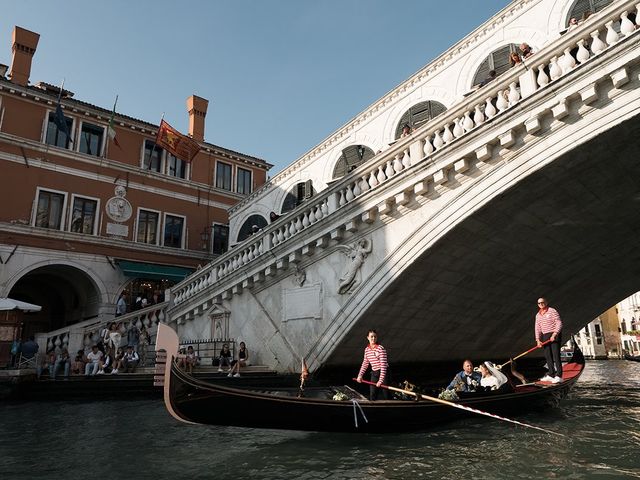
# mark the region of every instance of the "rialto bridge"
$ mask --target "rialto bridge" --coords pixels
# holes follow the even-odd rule
[[[617,1],[535,50],[535,54],[484,86],[452,103],[447,109],[318,192],[173,288],[168,318],[182,338],[211,338],[224,327],[219,319],[228,320],[230,335],[247,343],[256,360],[282,371],[296,370],[303,355],[312,370],[323,365],[358,365],[368,328],[375,327],[394,362],[417,362],[464,358],[503,358],[532,346],[537,296],[545,295],[563,316],[566,334],[575,332],[608,307],[640,288],[640,33],[633,21],[638,9],[633,1]],[[279,188],[274,181],[240,207],[246,211]],[[541,2],[514,2],[512,16],[523,16],[522,6]],[[391,103],[402,100],[401,88],[384,98]],[[499,28],[501,12],[483,28]],[[556,7],[559,2],[546,1],[566,14],[570,6]]]

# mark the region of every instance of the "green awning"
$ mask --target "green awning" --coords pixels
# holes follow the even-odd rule
[[[194,269],[167,265],[163,265],[135,262],[122,260],[118,260],[117,263],[120,268],[127,277],[149,279],[166,279],[178,282],[182,280],[187,276],[192,273]]]

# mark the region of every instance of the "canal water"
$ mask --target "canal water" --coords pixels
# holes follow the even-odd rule
[[[556,410],[517,417],[523,421],[562,433],[567,437],[555,436],[482,417],[466,420],[421,433],[366,435],[312,433],[179,424],[170,417],[159,400],[134,400],[75,402],[31,402],[22,404],[0,403],[0,479],[165,479],[380,479],[518,479],[541,478],[564,479],[611,479],[640,478],[640,362],[612,361],[588,361],[586,370],[571,394]]]

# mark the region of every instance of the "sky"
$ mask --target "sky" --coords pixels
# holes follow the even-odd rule
[[[269,174],[275,175],[508,4],[508,0],[252,0],[124,0],[96,1],[4,0],[0,22],[0,63],[11,64],[11,36],[14,24],[41,34],[33,64],[30,82],[44,81],[58,86],[65,79],[65,88],[75,93],[74,98],[110,109],[118,94],[117,112],[158,125],[163,114],[166,121],[186,134],[188,127],[186,100],[192,93],[209,100],[204,141],[260,158],[274,165]]]

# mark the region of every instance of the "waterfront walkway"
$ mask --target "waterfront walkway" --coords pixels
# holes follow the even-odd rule
[[[57,376],[55,380],[51,380],[48,375],[43,375],[37,380],[35,369],[8,370],[0,370],[0,399],[39,400],[75,399],[82,400],[98,400],[104,398],[123,398],[153,396],[159,397],[162,393],[162,388],[154,385],[154,375],[155,367],[143,367],[136,369],[136,373],[124,373],[115,375],[107,374],[87,377],[83,375]],[[275,372],[264,366],[256,365],[241,369],[241,377],[235,377],[229,378],[227,372],[219,373],[217,367],[210,366],[198,367],[194,370],[194,376],[199,379],[240,385],[245,385],[249,383],[262,383],[264,379],[269,379],[269,383],[274,382]]]

